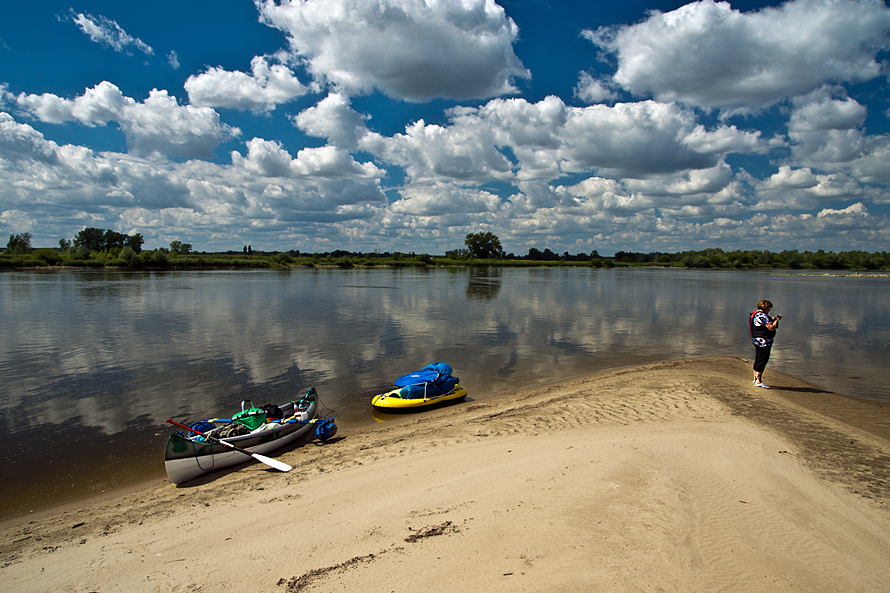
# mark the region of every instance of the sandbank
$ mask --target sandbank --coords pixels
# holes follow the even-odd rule
[[[328,592],[581,591],[887,591],[890,576],[890,406],[837,395],[768,368],[769,391],[751,386],[750,362],[736,357],[706,357],[602,372],[490,397],[388,422],[320,444],[309,444],[274,455],[296,468],[283,474],[256,462],[177,486],[162,480],[2,523],[0,562],[4,590],[16,592],[75,591]]]

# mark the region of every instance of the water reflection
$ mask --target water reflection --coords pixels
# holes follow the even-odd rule
[[[770,298],[784,317],[771,366],[848,394],[890,401],[890,378],[885,368],[890,332],[888,279],[820,278],[731,271],[466,268],[450,269],[240,271],[136,273],[93,271],[0,273],[0,300],[3,330],[0,334],[0,446],[20,446],[19,474],[5,467],[0,473],[7,483],[25,479],[37,459],[52,455],[66,429],[93,436],[110,435],[133,450],[159,452],[167,431],[163,423],[168,417],[195,418],[236,410],[241,399],[280,403],[316,385],[322,400],[346,427],[371,423],[370,396],[389,388],[396,377],[436,361],[449,362],[472,397],[610,367],[716,353],[751,357],[746,316],[760,298]]]
[[[485,268],[472,268],[468,270],[469,274],[468,279],[466,293],[468,299],[491,300],[497,297],[501,287],[501,277],[503,270],[500,268],[483,267]]]

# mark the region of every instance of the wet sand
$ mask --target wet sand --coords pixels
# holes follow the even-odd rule
[[[713,357],[636,367],[588,375],[414,415],[274,455],[296,468],[284,474],[253,462],[176,487],[164,479],[5,522],[0,557],[5,591],[307,591],[803,591],[887,591],[890,567],[890,405],[843,397],[768,368],[765,376],[773,390],[752,387],[750,362],[736,357]]]

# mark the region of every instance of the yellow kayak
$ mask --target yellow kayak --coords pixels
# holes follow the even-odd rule
[[[410,390],[405,387],[395,389],[386,393],[380,394],[374,397],[371,402],[373,407],[382,411],[394,412],[422,410],[449,402],[457,402],[467,397],[467,391],[457,383],[452,390],[446,393],[420,397],[407,398],[402,396],[410,394]]]

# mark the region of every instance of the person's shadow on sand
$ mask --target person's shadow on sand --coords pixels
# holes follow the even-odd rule
[[[785,387],[773,385],[771,387],[772,390],[778,390],[795,392],[804,393],[834,393],[829,391],[812,387]]]

